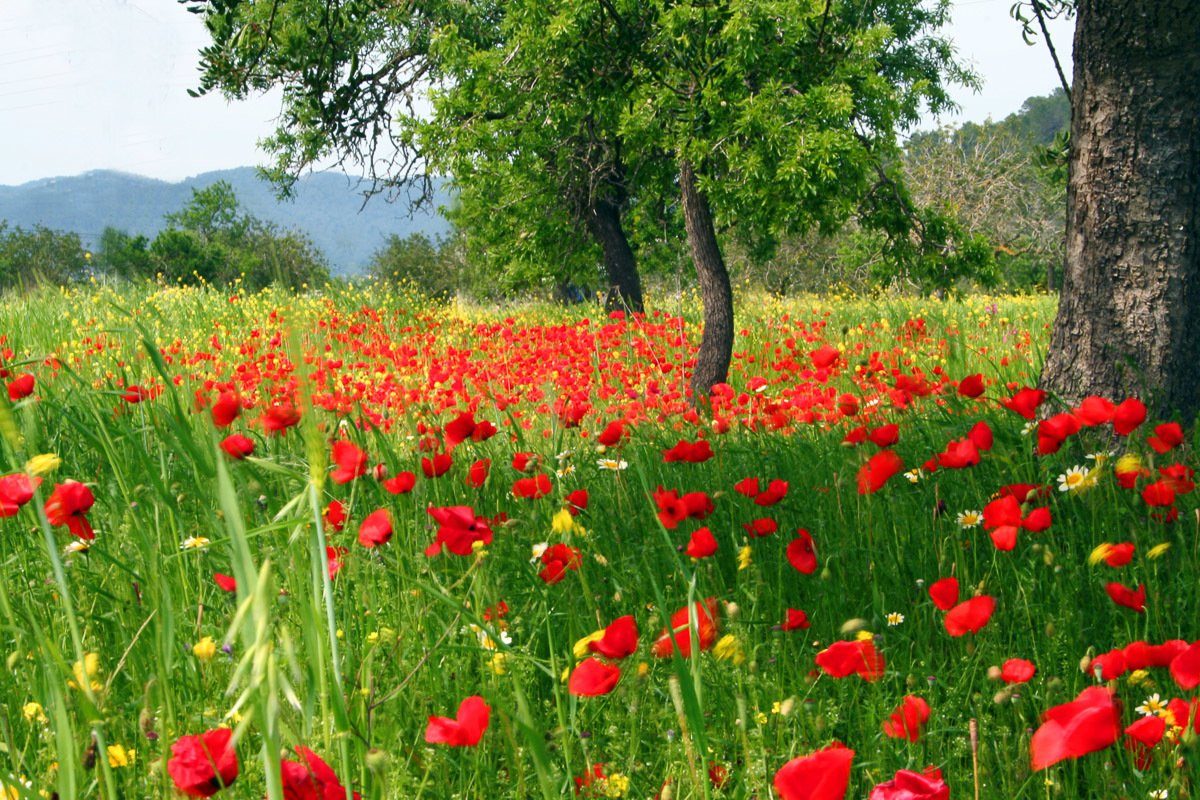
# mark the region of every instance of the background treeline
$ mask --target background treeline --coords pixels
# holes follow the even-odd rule
[[[1061,89],[1048,96],[1028,98],[1019,111],[998,122],[972,123],[915,134],[906,145],[902,164],[906,187],[919,206],[938,210],[959,224],[987,250],[976,261],[982,266],[970,279],[973,284],[1019,291],[1055,289],[1063,258],[1066,178],[1066,131],[1069,126],[1069,103]],[[577,231],[558,240],[560,259],[543,259],[537,242],[546,236],[545,226],[559,218],[558,208],[530,215],[524,228],[507,232],[508,241],[501,241],[488,223],[494,203],[520,202],[520,198],[493,198],[478,204],[465,199],[447,212],[456,227],[449,237],[433,239],[422,234],[392,238],[373,258],[369,271],[380,279],[406,282],[437,298],[462,293],[485,300],[538,291],[568,300],[601,290],[604,280],[599,249]],[[748,245],[735,246],[728,255],[734,283],[779,294],[824,290],[840,286],[905,285],[905,275],[895,275],[884,258],[885,237],[852,221],[838,229],[782,239],[770,257],[761,257]],[[637,248],[639,267],[651,293],[690,286],[690,264],[677,207],[632,208],[631,239]],[[729,231],[737,243],[736,226]]]
[[[913,135],[905,146],[902,165],[905,185],[918,205],[936,210],[956,221],[985,248],[971,282],[1011,290],[1055,289],[1063,255],[1066,177],[1065,163],[1069,105],[1061,89],[1048,96],[1029,98],[1019,111],[998,122],[971,123]],[[241,283],[251,289],[276,283],[298,288],[331,281],[328,259],[304,233],[257,218],[241,206],[229,183],[221,182],[195,191],[186,206],[165,216],[165,228],[152,239],[108,227],[90,253],[77,234],[40,227],[12,227],[0,220],[0,288],[66,283],[102,276],[117,279],[155,279],[171,283]],[[392,237],[373,255],[367,272],[378,279],[404,283],[439,300],[460,294],[483,300],[533,294],[576,300],[594,295],[605,284],[599,249],[553,209],[532,210],[525,229],[496,231],[496,203],[521,203],[521,198],[460,197],[445,213],[455,225],[449,236],[432,238],[422,233]],[[905,276],[884,268],[884,238],[852,220],[838,229],[782,239],[767,258],[739,241],[735,222],[731,227],[730,271],[736,284],[782,294],[844,286],[905,285]],[[643,277],[652,294],[689,285],[690,266],[678,207],[632,208],[630,231]],[[545,238],[556,237],[553,258],[546,258]]]

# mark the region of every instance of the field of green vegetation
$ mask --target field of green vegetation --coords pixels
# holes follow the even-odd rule
[[[1055,299],[971,296],[960,301],[815,297],[743,299],[730,379],[696,407],[685,388],[700,329],[691,301],[662,299],[647,316],[607,315],[595,308],[435,306],[376,284],[303,294],[187,289],[66,290],[9,298],[0,311],[5,392],[0,394],[0,640],[8,669],[0,679],[0,782],[11,797],[345,798],[804,798],[1183,798],[1195,796],[1200,554],[1190,440],[1127,398],[1091,398],[1075,408],[1034,391]]]

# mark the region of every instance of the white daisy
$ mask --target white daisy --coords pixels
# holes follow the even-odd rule
[[[956,520],[960,527],[964,529],[978,527],[982,521],[982,513],[976,510],[968,510],[960,512],[956,515]]]

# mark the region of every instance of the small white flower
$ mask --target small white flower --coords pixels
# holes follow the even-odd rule
[[[1026,436],[1030,435],[1037,429],[1038,423],[1032,420],[1024,424],[1021,430],[1021,435]]]
[[[1151,800],[1167,800],[1169,797],[1168,789],[1159,789],[1151,790],[1148,795]]]
[[[561,452],[556,455],[556,459],[560,462],[570,459],[574,452],[570,450],[566,450]]]
[[[89,545],[86,541],[78,540],[74,540],[65,546],[64,550],[64,554],[69,556],[70,555],[78,553],[85,552],[89,549]]]
[[[619,471],[627,469],[629,463],[622,459],[617,459],[607,458],[597,460],[597,465],[601,470],[614,471]]]
[[[1104,463],[1108,460],[1116,455],[1116,451],[1096,451],[1085,456],[1085,459],[1095,461],[1098,465]]]
[[[919,468],[915,468],[907,472],[903,473],[905,478],[911,483],[916,484],[924,477],[923,471]]]
[[[969,510],[960,512],[956,516],[956,520],[960,527],[964,529],[978,527],[982,521],[982,513],[976,510]]]
[[[209,547],[210,541],[207,537],[201,536],[193,536],[185,539],[181,544],[181,549],[186,550],[203,549]]]
[[[1095,479],[1087,468],[1077,465],[1071,467],[1064,473],[1058,476],[1058,487],[1060,492],[1068,492],[1075,493],[1091,487],[1095,485]]]
[[[574,464],[567,464],[567,465],[556,470],[556,476],[559,478],[563,478],[575,472],[576,468]]]
[[[549,546],[548,542],[541,542],[532,546],[532,556],[529,563],[533,563],[539,560],[548,548]]]
[[[1153,693],[1140,705],[1135,708],[1136,712],[1145,716],[1162,716],[1167,710],[1167,704],[1163,702],[1158,693]]]
[[[903,614],[899,612],[891,612],[886,615],[885,619],[888,626],[893,627],[900,625],[906,620]]]

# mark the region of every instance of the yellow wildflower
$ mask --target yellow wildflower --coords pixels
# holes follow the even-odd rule
[[[87,653],[82,662],[75,662],[73,666],[74,680],[68,681],[68,687],[79,690],[86,682],[93,692],[99,691],[103,686],[97,679],[100,671],[98,653]]]
[[[25,466],[25,471],[31,475],[43,475],[53,471],[61,465],[61,459],[57,454],[51,453],[46,453],[33,456],[28,460]]]
[[[113,768],[118,768],[130,766],[136,761],[136,750],[128,750],[119,744],[113,744],[106,747],[109,764]]]
[[[211,636],[206,636],[196,642],[192,649],[193,653],[198,660],[202,662],[207,662],[213,658],[217,650],[217,645]]]

